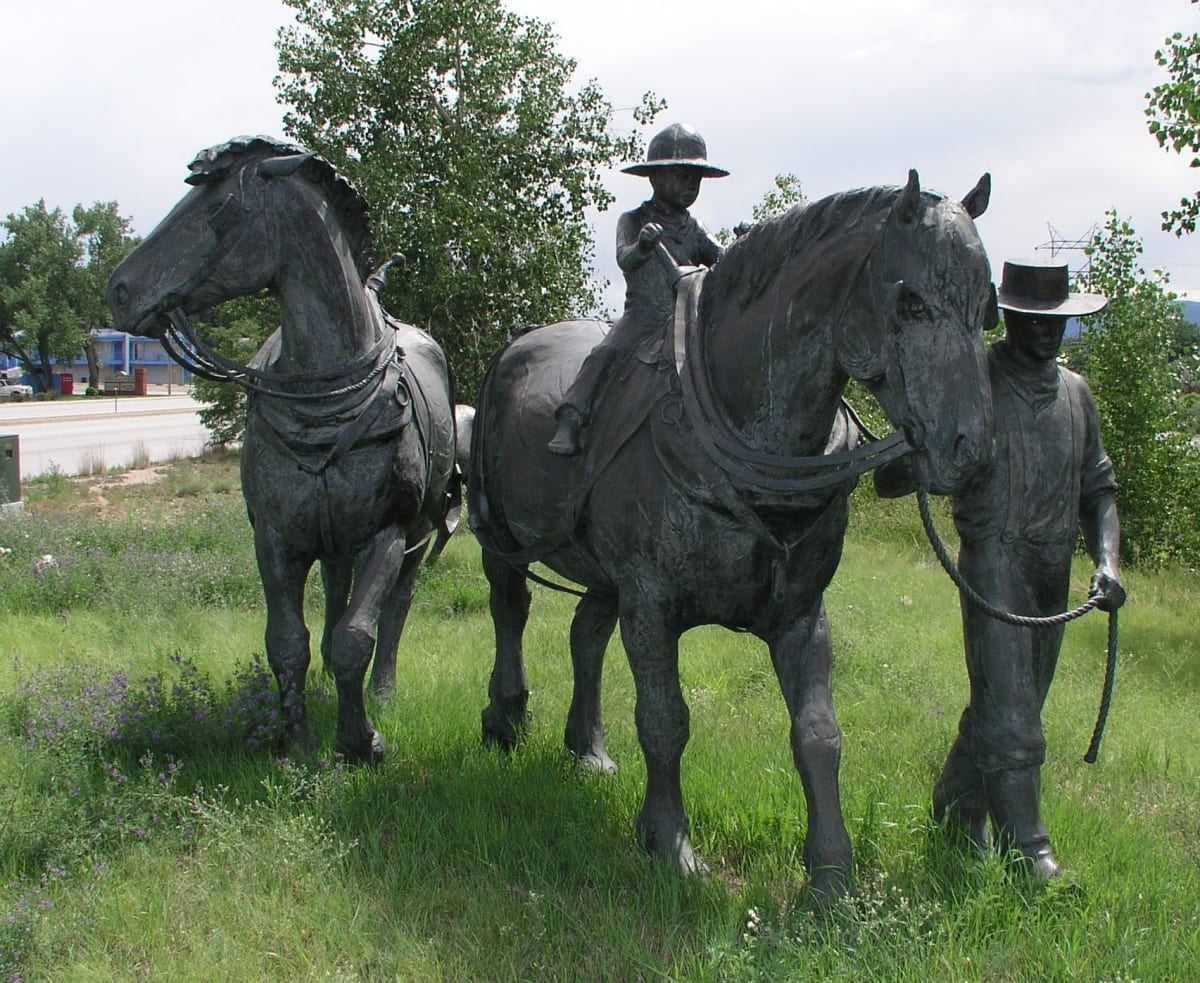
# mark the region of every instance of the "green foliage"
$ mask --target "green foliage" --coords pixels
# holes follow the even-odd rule
[[[1189,35],[1175,31],[1154,54],[1157,64],[1167,70],[1171,80],[1155,87],[1145,95],[1148,105],[1145,112],[1150,121],[1148,127],[1161,146],[1176,153],[1193,155],[1189,167],[1200,168],[1200,32]],[[1179,208],[1163,212],[1163,228],[1180,236],[1194,231],[1200,211],[1200,192],[1181,199]]]
[[[781,214],[795,205],[807,203],[808,199],[803,193],[800,179],[793,173],[777,174],[774,180],[775,187],[764,195],[762,199],[752,207],[752,218],[755,223],[763,221]],[[715,238],[723,245],[728,245],[735,237],[745,231],[747,226],[742,225],[735,229],[723,228],[715,232]]]
[[[1119,480],[1118,505],[1122,526],[1122,551],[1129,559],[1151,562],[1173,560],[1200,566],[1200,455],[1188,440],[1193,426],[1186,418],[1181,379],[1195,371],[1196,351],[1173,343],[1186,336],[1179,307],[1173,303],[1164,273],[1148,276],[1140,264],[1142,245],[1131,224],[1109,211],[1104,229],[1091,249],[1091,265],[1081,285],[1110,298],[1108,308],[1088,320],[1077,349],[1071,355],[1076,367],[1087,376],[1098,406],[1105,443]]]
[[[281,321],[281,313],[278,302],[269,296],[235,298],[210,311],[199,323],[198,330],[206,343],[226,357],[243,364],[248,363]],[[195,377],[195,397],[206,406],[197,413],[201,421],[211,434],[211,445],[225,447],[240,442],[245,426],[246,399],[244,390],[232,383],[212,381]]]
[[[600,293],[589,277],[594,250],[586,210],[606,208],[614,198],[601,183],[605,167],[640,156],[641,138],[613,128],[613,108],[594,80],[570,92],[575,63],[557,52],[550,25],[506,11],[501,0],[454,0],[284,0],[296,13],[297,25],[280,30],[278,97],[287,107],[283,125],[290,136],[326,157],[354,182],[371,205],[376,238],[385,252],[400,251],[408,259],[403,271],[392,275],[384,303],[397,317],[427,328],[445,347],[463,393],[473,394],[487,359],[507,337],[521,328],[595,310]],[[648,93],[632,114],[639,124],[649,123],[663,106]]]
[[[49,212],[43,199],[18,214],[9,214],[4,222],[5,238],[0,244],[0,351],[20,360],[41,392],[51,389],[51,358],[69,362],[84,352],[91,331],[110,324],[103,294],[111,272],[137,242],[129,233],[130,221],[119,215],[117,202],[95,203],[91,208],[75,207],[70,221],[58,207]]]
[[[803,193],[799,177],[793,173],[777,174],[774,180],[775,188],[767,193],[752,209],[752,217],[755,222],[760,222],[781,214],[798,204],[807,203],[808,199]]]
[[[873,981],[1191,980],[1200,951],[1200,844],[1200,718],[1194,713],[1200,678],[1194,620],[1200,581],[1186,570],[1129,571],[1116,701],[1096,768],[1079,760],[1094,721],[1105,621],[1094,615],[1070,626],[1045,713],[1049,746],[1043,793],[1044,814],[1071,879],[1039,890],[1011,876],[1000,858],[962,853],[929,819],[929,792],[965,695],[957,594],[928,554],[911,501],[856,500],[852,536],[826,602],[837,648],[835,691],[843,736],[841,798],[855,850],[858,894],[821,913],[804,905],[801,846],[808,818],[788,741],[789,723],[765,646],[749,635],[702,627],[683,636],[679,661],[692,724],[682,775],[696,843],[714,876],[683,881],[645,858],[631,831],[646,780],[634,726],[635,685],[615,639],[604,672],[607,742],[622,771],[608,777],[575,771],[560,743],[572,676],[566,645],[574,599],[537,588],[525,641],[533,718],[527,738],[512,755],[479,748],[479,710],[486,697],[492,635],[478,545],[456,535],[438,567],[425,570],[400,648],[398,698],[370,709],[393,751],[378,768],[348,769],[327,752],[333,738],[334,689],[314,665],[309,682],[322,751],[283,758],[272,744],[278,700],[261,656],[262,611],[200,603],[190,591],[143,587],[188,582],[183,569],[144,579],[140,595],[121,572],[134,558],[208,540],[231,572],[249,562],[250,542],[201,531],[244,523],[228,457],[201,461],[119,503],[138,514],[112,531],[110,558],[92,572],[115,602],[37,614],[14,602],[0,618],[0,971],[6,979],[542,980]],[[96,523],[87,484],[61,478],[54,501],[31,495],[27,516],[69,540]],[[0,601],[26,569],[27,552],[11,570],[0,557]],[[1090,564],[1075,567],[1073,595],[1085,593]],[[28,526],[0,523],[0,541],[12,543]],[[179,502],[180,488],[211,489]]]

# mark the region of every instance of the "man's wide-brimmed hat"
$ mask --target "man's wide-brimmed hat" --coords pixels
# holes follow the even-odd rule
[[[1064,261],[1031,259],[1006,261],[1003,266],[1002,279],[997,298],[999,307],[1006,310],[1029,314],[1049,314],[1070,317],[1097,313],[1107,306],[1108,300],[1103,295],[1086,293],[1071,293],[1068,267]]]
[[[655,135],[649,143],[646,161],[623,168],[623,172],[639,176],[647,176],[664,167],[681,166],[698,168],[706,178],[727,177],[728,171],[708,163],[705,139],[696,130],[685,124],[675,123]]]

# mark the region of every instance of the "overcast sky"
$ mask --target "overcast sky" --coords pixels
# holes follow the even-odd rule
[[[652,131],[675,119],[691,123],[707,137],[710,159],[733,174],[705,184],[693,212],[713,230],[745,219],[779,172],[795,173],[810,199],[862,185],[902,184],[915,166],[925,187],[961,197],[985,170],[993,174],[992,204],[978,224],[996,276],[1004,258],[1031,255],[1056,232],[1067,241],[1084,237],[1110,207],[1131,220],[1145,243],[1146,266],[1167,268],[1176,291],[1200,292],[1200,234],[1180,240],[1159,230],[1159,213],[1200,186],[1200,172],[1159,147],[1146,130],[1144,92],[1165,78],[1152,55],[1172,31],[1200,31],[1200,8],[1183,0],[1002,0],[828,0],[508,0],[511,10],[552,22],[560,38],[559,51],[577,60],[579,81],[595,77],[616,107],[631,107],[650,89],[670,103]],[[0,169],[0,216],[44,198],[49,207],[116,200],[139,234],[147,234],[183,192],[185,165],[196,151],[240,133],[283,134],[273,87],[276,31],[291,15],[279,0],[0,0],[0,125],[5,151]],[[611,256],[616,216],[648,195],[647,181],[614,172],[608,183],[618,202],[595,220],[600,274],[619,281]],[[627,111],[617,125],[634,126]],[[619,306],[620,287],[608,297]],[[1080,254],[1065,253],[1074,268]]]

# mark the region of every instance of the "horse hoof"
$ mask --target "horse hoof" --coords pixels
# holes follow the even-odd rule
[[[497,747],[508,753],[514,749],[521,735],[529,724],[530,716],[525,710],[515,714],[503,710],[493,703],[483,710],[481,715],[482,729],[482,738],[484,745]]]
[[[348,763],[355,764],[363,764],[373,766],[382,762],[387,752],[386,743],[380,734],[376,731],[372,730],[369,738],[363,742],[357,742],[353,745],[339,740],[337,744],[337,750]]]
[[[388,703],[393,699],[396,693],[395,682],[385,684],[372,684],[371,689],[373,696],[382,703]]]
[[[306,721],[302,723],[294,725],[287,731],[285,743],[294,748],[303,755],[311,755],[317,750],[319,743],[316,735]]]
[[[1018,872],[1028,878],[1034,884],[1043,885],[1064,877],[1064,872],[1055,857],[1049,843],[1045,843],[1023,851],[1023,855],[1016,861],[1015,868]]]
[[[606,774],[615,774],[618,767],[606,752],[604,741],[604,727],[594,726],[574,728],[569,723],[564,732],[564,743],[568,750],[575,758],[580,769],[584,771]]]
[[[805,899],[813,909],[828,910],[840,899],[853,893],[852,880],[846,871],[837,867],[826,867],[817,870],[811,877],[804,890]]]
[[[616,774],[618,770],[616,763],[605,753],[602,751],[598,753],[589,752],[581,755],[576,755],[577,766],[582,772],[602,774]]]
[[[709,868],[693,850],[687,832],[680,832],[662,838],[643,825],[643,833],[642,840],[645,847],[656,859],[671,866],[682,877],[693,877],[706,878],[709,874]]]

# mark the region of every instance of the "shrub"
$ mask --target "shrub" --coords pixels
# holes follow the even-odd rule
[[[1118,504],[1122,525],[1122,552],[1129,560],[1156,563],[1174,559],[1194,567],[1200,564],[1200,452],[1189,443],[1195,424],[1188,419],[1182,379],[1194,370],[1195,350],[1181,352],[1172,340],[1180,337],[1182,316],[1162,272],[1148,276],[1138,261],[1143,247],[1131,224],[1109,211],[1104,229],[1091,249],[1091,266],[1081,279],[1083,288],[1107,295],[1109,307],[1089,320],[1071,360],[1088,378],[1098,406],[1105,443],[1119,480]]]

